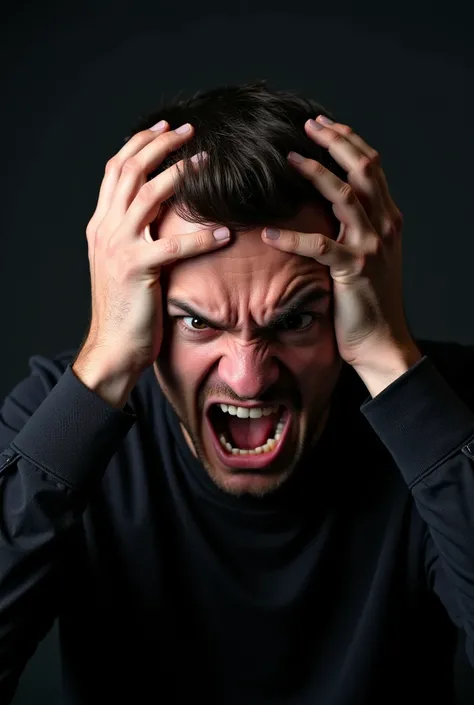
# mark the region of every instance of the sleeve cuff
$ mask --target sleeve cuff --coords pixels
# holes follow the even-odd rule
[[[458,396],[441,375],[429,357],[425,356],[374,398],[369,397],[361,406],[360,410],[393,457],[410,487],[420,480],[423,475],[455,450],[459,449],[474,436],[474,413]]]
[[[71,362],[51,391],[25,425],[16,436],[10,447],[35,466],[39,466],[58,480],[75,489],[102,474],[119,444],[136,421],[136,416],[128,401],[123,410],[112,407],[98,395],[83,384],[73,372]]]

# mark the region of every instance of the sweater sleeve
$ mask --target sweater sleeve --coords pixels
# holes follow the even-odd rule
[[[123,410],[110,407],[104,400],[86,387],[72,371],[72,362],[65,367],[60,357],[51,359],[38,355],[29,359],[31,374],[14,387],[4,400],[0,410],[0,703],[6,705],[12,701],[22,672],[42,639],[50,629],[59,610],[61,559],[70,544],[69,540],[87,504],[88,491],[100,478],[116,448],[133,424],[136,418],[128,402]]]
[[[428,528],[431,540],[427,542],[425,561],[428,584],[441,600],[454,624],[465,631],[466,639],[466,652],[470,663],[474,668],[474,412],[471,405],[457,394],[429,357],[425,356],[378,395],[365,401],[360,409],[378,436],[392,455],[412,494],[418,511]],[[469,386],[463,395],[467,399],[474,391],[474,351],[464,384]]]

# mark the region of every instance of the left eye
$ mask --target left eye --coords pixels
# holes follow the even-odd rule
[[[310,313],[298,313],[300,314],[295,314],[289,317],[280,325],[286,329],[287,325],[291,331],[295,329],[300,330],[308,328],[316,317],[316,314]],[[306,324],[300,325],[291,325],[292,322],[300,320],[305,318],[305,316],[307,321]]]

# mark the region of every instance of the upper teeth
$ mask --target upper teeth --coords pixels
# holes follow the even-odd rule
[[[219,405],[222,411],[231,415],[235,415],[241,418],[259,418],[262,416],[266,416],[276,412],[280,406],[277,405],[255,408],[248,408],[221,403]]]

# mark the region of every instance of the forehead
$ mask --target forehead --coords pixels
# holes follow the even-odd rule
[[[294,288],[298,288],[316,277],[320,283],[329,282],[329,269],[310,258],[280,251],[266,244],[261,237],[262,228],[258,228],[242,233],[231,233],[232,242],[221,249],[195,257],[179,260],[166,267],[166,277],[169,287],[186,290],[191,286],[194,292],[199,288],[201,295],[216,289],[231,292],[238,288],[239,293],[265,287],[273,289],[277,292]],[[268,224],[285,228],[289,228],[308,233],[320,232],[334,238],[334,223],[322,209],[309,205],[303,208],[294,219]],[[179,236],[205,229],[202,225],[184,220],[177,215],[174,210],[168,209],[160,218],[157,228],[157,237]]]

